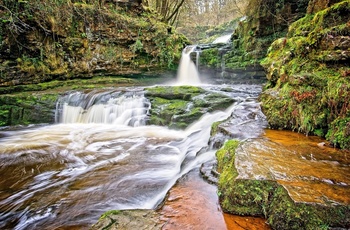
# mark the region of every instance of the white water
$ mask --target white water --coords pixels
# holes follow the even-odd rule
[[[8,175],[7,169],[12,169],[13,173],[10,177],[14,181],[11,189],[12,193],[0,200],[0,228],[8,227],[9,222],[3,221],[13,216],[15,224],[14,229],[51,229],[42,226],[56,227],[63,224],[67,226],[81,223],[93,224],[103,212],[113,209],[153,209],[157,207],[178,178],[205,162],[215,159],[215,151],[207,151],[197,156],[200,150],[207,147],[212,122],[225,119],[231,114],[233,106],[226,111],[207,114],[186,130],[182,131],[171,130],[165,127],[153,126],[145,126],[133,127],[116,124],[83,124],[79,123],[59,124],[26,130],[5,132],[7,137],[0,139],[1,145],[0,153],[1,165],[0,171],[1,175]],[[4,181],[0,182],[0,187],[7,186],[8,182]]]
[[[225,43],[225,44],[229,42],[231,38],[231,34],[226,34],[228,35],[224,35],[219,37],[215,39],[212,43],[216,44],[219,43]]]
[[[56,114],[56,121],[62,123],[94,123],[113,124],[135,126],[145,125],[145,124],[150,106],[150,102],[144,97],[143,93],[139,91],[133,92],[119,92],[107,91],[97,92],[93,91],[86,94],[79,92],[72,93],[60,99],[57,104],[57,110],[59,114]]]
[[[166,127],[139,125],[146,119],[150,103],[144,100],[142,91],[122,92],[116,90],[86,93],[72,93],[63,98],[57,105],[57,119],[70,122],[23,130],[0,132],[0,175],[6,175],[0,182],[0,229],[57,229],[63,226],[82,226],[86,228],[97,221],[100,215],[106,211],[117,209],[152,209],[156,208],[179,178],[191,170],[215,158],[215,151],[209,148],[210,129],[213,122],[225,119],[237,111],[242,110],[242,103],[230,106],[227,110],[207,114],[194,123],[185,130],[171,130]],[[240,101],[251,93],[255,95],[260,92],[260,88],[240,86],[232,92],[225,92]],[[138,112],[123,113],[122,109],[138,111],[142,103],[144,109],[140,121],[129,123]],[[119,115],[106,122],[100,114],[110,114],[110,110]],[[81,119],[82,114],[89,114],[97,119]],[[120,116],[127,122],[116,122]],[[108,107],[119,107],[114,109]]]
[[[199,55],[198,51],[194,51],[196,50],[196,46],[195,45],[193,46],[187,46],[182,52],[182,57],[181,57],[179,66],[177,74],[177,80],[176,84],[179,85],[200,85],[201,83],[199,76],[198,70],[196,65],[191,59],[190,54],[194,52],[197,52],[196,56],[197,62],[198,64]]]

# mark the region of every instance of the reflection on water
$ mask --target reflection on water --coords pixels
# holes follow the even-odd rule
[[[208,147],[211,124],[216,121],[225,119],[233,113],[238,105],[233,105],[225,111],[207,114],[186,130],[182,131],[171,130],[165,127],[153,126],[143,126],[141,120],[137,122],[106,122],[93,120],[93,124],[80,120],[74,120],[64,123],[13,131],[2,131],[0,135],[0,173],[2,177],[0,184],[0,229],[26,229],[85,228],[96,222],[101,214],[108,210],[115,209],[129,209],[138,208],[151,209],[157,207],[178,178],[207,161],[211,160],[215,157],[213,151],[205,151]],[[61,104],[64,108],[61,114],[83,114],[90,113],[91,106],[82,106],[79,102],[74,105],[66,101]],[[260,87],[254,86],[244,86],[230,92],[243,101],[245,97],[251,96],[260,92]],[[110,97],[110,94],[106,94],[109,99],[104,101],[100,106],[113,112],[118,111],[118,99]],[[140,104],[149,106],[139,94],[133,98],[142,99]],[[125,109],[131,109],[124,104]],[[127,113],[131,114],[141,115],[138,113]],[[250,88],[249,93],[244,93]],[[141,113],[147,113],[147,109]],[[68,113],[65,109],[70,109]],[[119,115],[114,118],[118,119]]]

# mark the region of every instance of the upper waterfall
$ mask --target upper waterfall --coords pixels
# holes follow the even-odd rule
[[[197,68],[199,56],[199,51],[196,51],[197,47],[196,45],[192,45],[184,48],[180,62],[177,74],[177,84],[180,85],[199,85],[201,82],[199,76],[198,70]],[[196,64],[191,60],[190,54],[194,52],[196,52]]]
[[[138,91],[134,92],[108,91],[99,92],[97,91],[91,91],[93,92],[85,93],[77,92],[71,93],[63,97],[57,102],[56,109],[56,122],[65,123],[97,123],[114,124],[136,126],[145,125],[150,106],[150,102],[144,97],[143,92]]]

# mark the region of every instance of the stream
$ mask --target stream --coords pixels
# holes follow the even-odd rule
[[[97,221],[101,214],[111,209],[155,209],[161,204],[167,193],[179,178],[206,162],[211,161],[215,158],[215,150],[209,146],[210,130],[213,122],[222,120],[237,112],[236,116],[241,116],[242,106],[256,104],[255,98],[261,92],[261,85],[206,85],[207,90],[224,90],[238,101],[224,111],[208,113],[192,124],[185,130],[172,130],[166,127],[146,125],[151,103],[144,97],[142,88],[128,88],[86,92],[69,92],[58,101],[56,112],[57,123],[50,125],[34,125],[14,130],[2,129],[0,135],[0,173],[2,177],[0,184],[0,229],[68,229],[72,228],[85,229]]]

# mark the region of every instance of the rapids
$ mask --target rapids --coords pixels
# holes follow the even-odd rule
[[[0,229],[52,229],[87,228],[97,221],[100,215],[109,210],[116,209],[155,209],[164,199],[166,194],[179,178],[193,169],[215,158],[215,150],[209,147],[210,131],[213,122],[225,119],[241,109],[246,99],[259,94],[261,87],[256,85],[234,86],[224,85],[222,86],[207,86],[207,89],[224,91],[237,99],[235,104],[223,111],[208,113],[185,130],[172,130],[166,127],[146,125],[150,104],[143,94],[142,89],[133,89],[94,91],[86,93],[74,92],[62,97],[57,104],[56,118],[59,123],[45,126],[33,126],[16,130],[2,130],[0,134],[0,173],[2,177],[0,184]],[[256,99],[248,99],[249,104]]]

